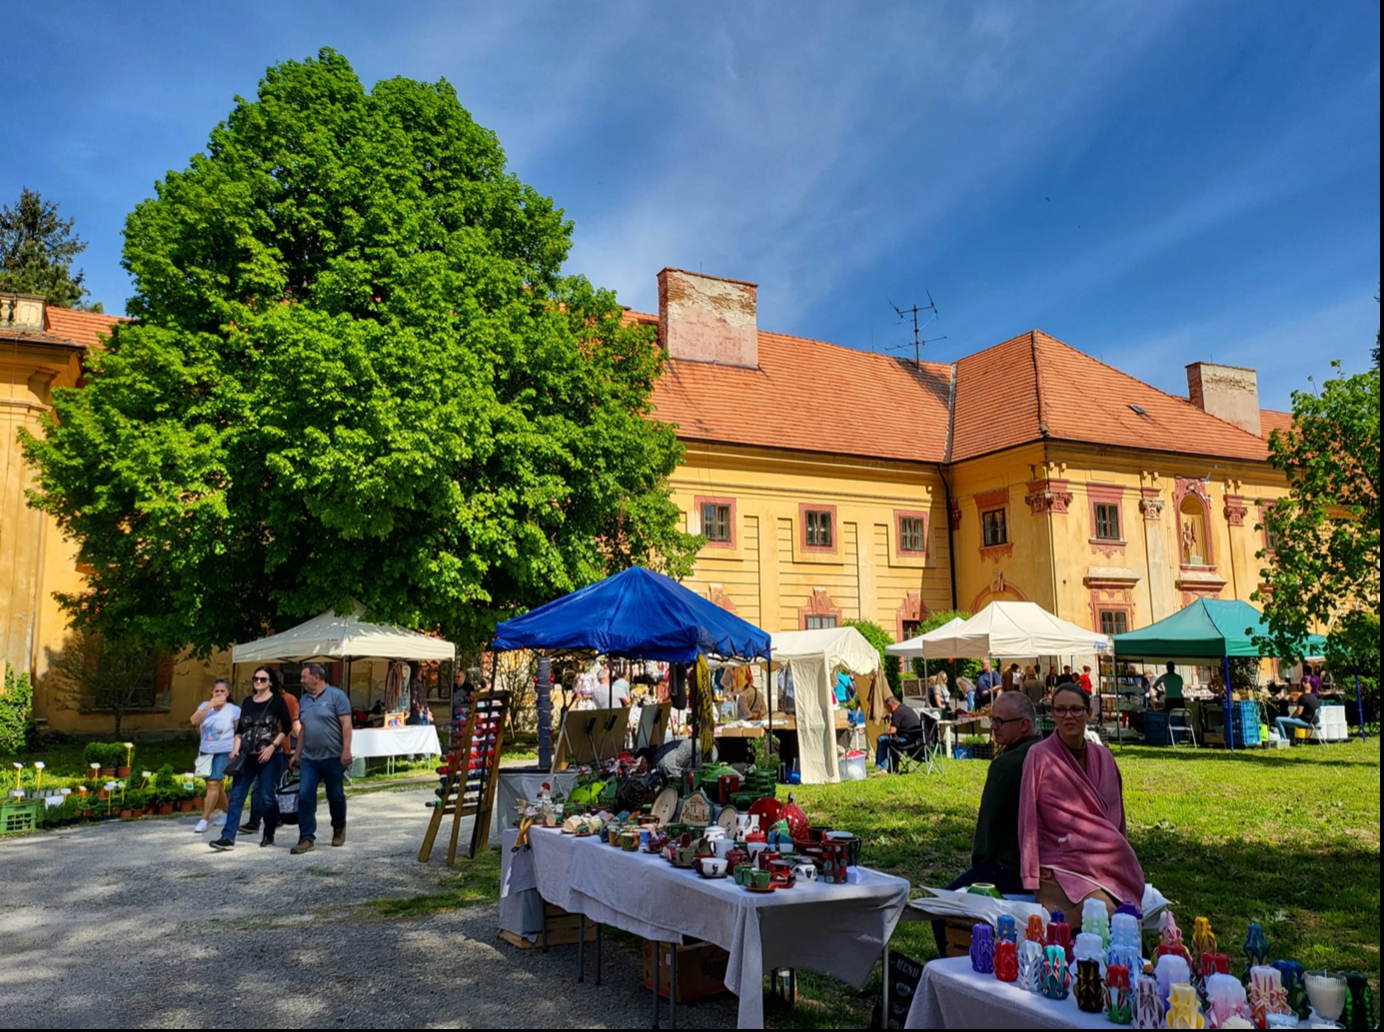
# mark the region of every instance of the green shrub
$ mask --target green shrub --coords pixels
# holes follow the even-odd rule
[[[965,735],[960,740],[960,744],[967,747],[982,746],[989,744],[990,740],[988,737],[980,735]]]
[[[893,637],[881,626],[869,620],[846,621],[845,626],[854,627],[878,651],[890,690],[897,698],[902,695],[900,659],[887,655],[886,647],[895,643]]]
[[[107,742],[91,742],[84,748],[83,759],[88,768],[94,763],[103,769],[119,768],[125,765],[126,751],[123,743]]]
[[[3,690],[0,694],[0,753],[13,753],[25,748],[32,730],[32,685],[28,672],[16,672],[8,662],[5,666]]]
[[[183,791],[180,781],[171,764],[165,764],[155,773],[148,790],[149,799],[159,804],[174,802],[181,798]]]

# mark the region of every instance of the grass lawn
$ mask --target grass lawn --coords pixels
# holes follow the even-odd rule
[[[1115,754],[1123,775],[1130,837],[1149,881],[1176,903],[1175,914],[1189,936],[1193,917],[1208,916],[1224,950],[1236,964],[1249,921],[1263,925],[1274,958],[1291,957],[1308,966],[1366,972],[1378,993],[1380,957],[1380,750],[1377,737],[1367,741],[1273,752],[1127,747]],[[864,837],[863,863],[908,879],[915,886],[943,886],[968,866],[973,823],[988,763],[949,762],[943,775],[892,776],[858,783],[798,788],[795,793],[813,821],[851,830]],[[792,1015],[782,1014],[780,1024],[836,1024],[849,1009],[863,1022],[877,997],[878,981],[859,995],[832,981],[803,977],[809,999]],[[920,962],[936,956],[930,924],[899,924],[891,946]]]

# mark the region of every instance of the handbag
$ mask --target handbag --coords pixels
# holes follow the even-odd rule
[[[194,769],[195,776],[206,778],[211,776],[213,759],[212,755],[207,753],[199,753],[195,762]]]
[[[245,753],[243,752],[231,758],[224,769],[224,775],[229,776],[233,776],[241,772],[244,764],[245,757]]]

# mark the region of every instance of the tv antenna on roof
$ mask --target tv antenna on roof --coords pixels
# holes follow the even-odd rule
[[[921,369],[921,347],[926,344],[948,339],[945,335],[935,338],[923,339],[920,332],[938,318],[940,314],[929,290],[925,288],[928,298],[929,304],[921,307],[915,303],[911,308],[901,309],[886,297],[887,302],[901,320],[907,320],[911,315],[913,327],[913,349],[915,353],[915,366]],[[932,312],[931,317],[920,324],[919,313]],[[893,351],[901,350],[907,347],[906,343],[885,349]]]

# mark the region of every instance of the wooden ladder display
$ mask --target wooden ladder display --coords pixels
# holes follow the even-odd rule
[[[487,842],[498,780],[497,775],[501,754],[501,736],[510,700],[509,692],[497,691],[472,696],[468,718],[463,726],[455,731],[441,768],[441,796],[436,804],[418,857],[419,861],[427,864],[445,816],[453,817],[447,860],[448,866],[454,866],[462,819],[468,816],[475,816],[468,857],[473,857]]]

